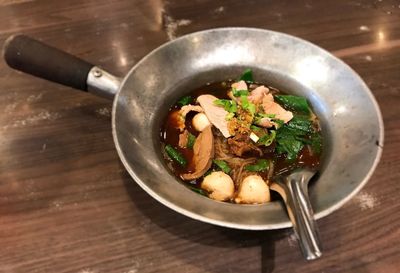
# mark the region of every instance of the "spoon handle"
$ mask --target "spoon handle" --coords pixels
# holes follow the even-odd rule
[[[307,171],[303,171],[301,172],[293,173],[281,181],[277,183],[275,188],[282,196],[285,202],[290,220],[291,220],[296,234],[299,240],[299,244],[304,257],[308,260],[313,260],[321,257],[322,253],[318,229],[313,216],[313,211],[308,196],[308,182],[315,173]]]

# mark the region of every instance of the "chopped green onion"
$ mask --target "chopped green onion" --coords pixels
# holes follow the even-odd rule
[[[233,96],[238,97],[242,96],[246,96],[249,95],[249,91],[247,90],[237,90],[236,88],[232,88],[232,92]]]
[[[261,113],[257,113],[257,116],[261,118],[271,118],[271,119],[275,118],[276,114],[269,114]]]
[[[237,103],[235,101],[224,99],[218,99],[213,102],[215,105],[224,107],[225,110],[231,113],[235,113],[237,110]]]
[[[193,134],[189,133],[187,139],[187,143],[186,147],[190,149],[192,149],[194,145],[196,138]]]
[[[248,68],[248,69],[245,70],[242,74],[238,80],[242,80],[246,82],[250,82],[250,83],[254,82],[253,77],[252,70]]]
[[[276,125],[275,128],[276,126],[276,130],[277,129],[281,128],[284,124],[284,121],[279,119],[275,119],[273,120]]]
[[[276,136],[276,131],[271,129],[270,134],[266,134],[261,137],[258,142],[260,144],[267,146],[271,145],[274,140],[275,140]]]
[[[206,192],[203,190],[199,188],[192,186],[188,186],[189,189],[195,192],[204,196],[208,196]]]
[[[225,120],[228,121],[232,119],[235,115],[235,113],[229,113],[225,116]]]
[[[174,148],[169,144],[168,143],[165,147],[165,150],[167,154],[170,158],[178,163],[183,166],[184,166],[188,163],[187,162],[183,155],[180,153]]]
[[[192,97],[190,96],[185,96],[181,98],[178,102],[178,104],[182,106],[190,104],[191,100],[192,102]]]
[[[244,167],[245,169],[246,170],[254,172],[261,172],[267,170],[269,166],[269,161],[265,159],[260,159],[253,165],[248,165]]]
[[[236,113],[237,111],[237,105],[236,101],[232,100],[231,103],[231,105],[228,111],[231,113]]]
[[[257,126],[253,125],[252,126],[251,124],[250,129],[256,132],[262,132],[263,130],[263,129]]]
[[[252,115],[254,115],[256,110],[256,106],[252,103],[248,101],[248,97],[246,96],[241,96],[241,98],[242,108],[247,111]]]
[[[213,160],[213,163],[225,173],[229,174],[231,172],[231,168],[229,167],[228,163],[222,160]]]

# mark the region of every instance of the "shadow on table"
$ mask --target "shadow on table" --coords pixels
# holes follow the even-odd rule
[[[208,272],[221,272],[221,268],[225,266],[231,266],[234,268],[225,268],[227,272],[246,272],[253,271],[265,273],[273,272],[274,268],[275,252],[275,242],[288,235],[287,230],[258,231],[236,230],[216,226],[197,221],[177,213],[161,204],[144,192],[135,182],[130,179],[124,179],[124,183],[127,191],[133,203],[141,212],[146,217],[150,219],[155,224],[175,237],[188,242],[187,251],[182,251],[182,245],[174,246],[175,241],[172,240],[170,244],[165,243],[166,239],[159,236],[152,236],[150,237],[167,251],[178,258],[198,267],[203,271]],[[260,264],[250,265],[248,263],[257,259],[254,255],[259,255],[258,248],[261,248]],[[204,255],[215,261],[209,261],[199,258],[199,256]],[[195,247],[196,251],[192,250],[191,247]],[[196,253],[202,253],[197,256]]]

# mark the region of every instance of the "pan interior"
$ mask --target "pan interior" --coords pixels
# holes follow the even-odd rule
[[[257,81],[267,83],[286,92],[307,97],[321,121],[324,134],[324,153],[321,173],[311,188],[310,199],[318,218],[324,216],[340,206],[363,186],[373,170],[381,152],[380,145],[383,141],[381,116],[375,101],[365,84],[348,66],[325,51],[303,40],[284,34],[263,30],[240,28],[226,28],[195,33],[182,37],[155,50],[148,55],[129,72],[114,102],[113,129],[114,138],[121,160],[135,181],[152,196],[169,207],[192,218],[223,226],[246,229],[271,229],[287,227],[291,225],[284,209],[280,202],[273,202],[263,205],[238,205],[214,201],[193,192],[182,185],[167,169],[161,156],[159,130],[168,109],[179,97],[208,82],[215,82],[237,77],[245,68],[251,68]]]

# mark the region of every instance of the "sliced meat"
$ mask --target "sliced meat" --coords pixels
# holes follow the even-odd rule
[[[182,179],[187,180],[192,180],[196,179],[200,177],[210,168],[212,163],[212,159],[214,156],[214,140],[212,132],[211,125],[210,125],[201,132],[196,139],[193,148],[193,153],[192,164],[194,164],[194,172],[192,173],[181,174]]]
[[[233,137],[234,138],[229,138],[228,141],[230,152],[240,157],[244,154],[247,153],[253,152],[254,153],[258,153],[259,157],[263,155],[262,150],[252,143],[252,142],[249,136],[244,134],[238,134]]]
[[[212,95],[206,94],[204,95],[200,95],[197,99],[197,100],[204,111],[204,112],[209,120],[214,126],[220,130],[223,135],[223,136],[227,138],[231,136],[228,129],[228,122],[225,118],[228,113],[224,108],[214,105],[214,101],[218,99],[218,98]]]
[[[182,106],[180,110],[178,111],[173,112],[173,118],[174,118],[176,122],[174,123],[176,124],[175,128],[179,129],[182,133],[185,129],[185,119],[187,114],[191,111],[199,112],[203,112],[203,110],[201,106],[197,105],[189,105],[191,104],[183,106]]]
[[[181,107],[180,114],[181,114],[183,118],[185,118],[187,114],[191,111],[199,112],[203,112],[203,108],[201,106],[197,105],[193,105],[189,104],[190,105],[185,105]]]
[[[241,81],[233,83],[231,86],[231,87],[236,89],[237,90],[248,90],[248,89],[247,85],[245,81],[241,80]]]
[[[281,120],[285,123],[289,122],[293,117],[293,113],[289,111],[286,110],[278,104],[279,103],[274,102],[273,96],[270,94],[268,94],[264,96],[262,104],[264,109],[265,114],[271,114],[275,115],[274,119],[278,119]]]
[[[248,100],[253,103],[257,104],[262,103],[264,96],[268,94],[269,93],[269,89],[267,87],[263,86],[260,86],[258,87],[252,91],[251,90],[249,97],[248,95]]]
[[[189,133],[188,130],[184,130],[184,132],[179,135],[179,140],[178,144],[181,148],[185,148],[187,147],[188,137]]]

